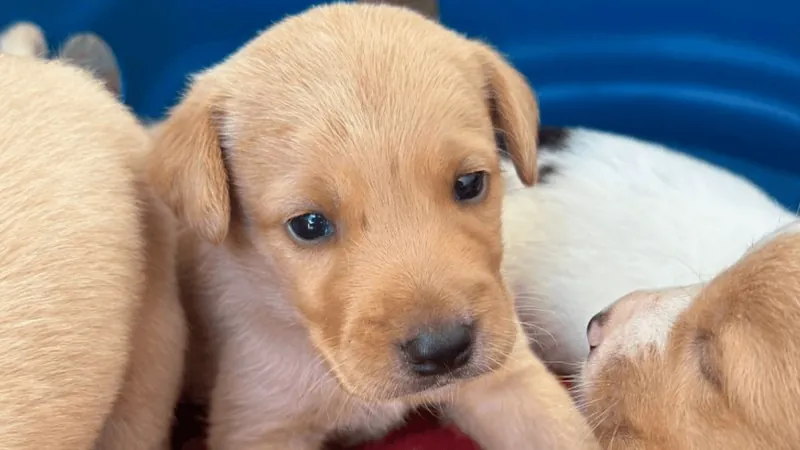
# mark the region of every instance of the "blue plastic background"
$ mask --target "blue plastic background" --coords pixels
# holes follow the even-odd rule
[[[440,0],[442,22],[458,30],[496,45],[528,77],[539,93],[544,124],[589,126],[666,143],[732,169],[754,180],[787,206],[795,209],[800,201],[800,3],[777,0]],[[54,46],[71,33],[88,30],[101,34],[116,51],[124,76],[126,100],[139,115],[156,119],[176,100],[188,74],[213,64],[273,22],[317,2],[298,0],[32,0],[1,2],[0,25],[26,18],[42,25]]]

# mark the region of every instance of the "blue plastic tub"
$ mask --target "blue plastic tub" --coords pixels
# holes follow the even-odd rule
[[[717,0],[439,0],[442,22],[471,36],[485,39],[504,51],[539,91],[543,123],[594,127],[663,142],[732,169],[754,180],[791,209],[798,206],[800,195],[800,6],[787,1]],[[8,2],[0,7],[0,24],[25,19],[41,24],[53,44],[74,32],[89,30],[102,35],[116,51],[125,79],[126,101],[142,116],[156,118],[175,100],[188,74],[214,63],[273,22],[316,2],[299,0],[31,0],[27,2]]]

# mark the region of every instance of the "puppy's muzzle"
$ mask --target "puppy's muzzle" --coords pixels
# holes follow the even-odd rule
[[[421,377],[428,377],[452,374],[469,363],[472,357],[475,339],[474,324],[450,323],[427,328],[420,332],[412,338],[402,343],[399,347],[411,373]]]

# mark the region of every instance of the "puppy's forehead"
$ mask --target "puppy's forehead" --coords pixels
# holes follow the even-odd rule
[[[660,353],[666,349],[672,329],[681,316],[690,306],[694,298],[701,288],[700,284],[687,286],[634,293],[623,299],[615,306],[609,319],[611,325],[616,325],[616,329],[607,345],[609,351],[619,356],[634,357],[645,349],[653,349]]]
[[[342,180],[369,183],[372,178],[409,180],[409,175],[422,180],[432,173],[451,177],[461,164],[465,169],[485,170],[496,164],[494,133],[484,85],[486,81],[476,44],[410,11],[389,6],[341,5],[320,7],[275,25],[206,75],[220,92],[223,127],[233,153],[250,153],[249,168],[235,167],[236,171],[279,172],[303,185],[342,185]],[[235,166],[243,159],[233,157]],[[325,183],[325,177],[337,180]]]
[[[412,132],[419,126],[436,122],[458,121],[466,126],[485,127],[488,116],[483,89],[485,81],[480,62],[475,56],[476,44],[414,13],[400,8],[342,4],[317,8],[277,24],[255,39],[226,61],[215,74],[233,109],[251,117],[294,125],[318,121],[320,126],[360,129],[385,125],[392,121]]]

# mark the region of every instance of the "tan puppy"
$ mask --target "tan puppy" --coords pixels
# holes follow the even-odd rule
[[[715,278],[707,285],[634,293],[620,300],[607,311],[595,317],[589,327],[589,342],[594,349],[585,370],[581,392],[587,413],[596,425],[596,433],[603,445],[611,449],[704,449],[770,450],[797,449],[800,442],[800,429],[795,425],[800,412],[800,279],[800,222],[783,228],[757,245],[735,265]]]
[[[488,46],[464,38],[407,9],[382,5],[335,4],[316,8],[278,23],[219,65],[195,77],[190,90],[157,132],[150,170],[151,181],[189,229],[184,253],[186,300],[197,344],[190,381],[196,397],[213,388],[209,435],[211,449],[317,450],[332,432],[372,439],[398,424],[409,409],[422,403],[443,403],[449,416],[488,450],[595,448],[583,420],[558,382],[530,352],[514,312],[513,301],[501,275],[502,246],[500,217],[503,191],[495,132],[502,133],[517,174],[527,186],[534,182],[537,104],[523,77]]]
[[[54,325],[33,328],[25,349],[46,345],[53,326],[63,328],[65,354],[43,353],[27,373],[13,375],[20,385],[7,393],[4,407],[17,407],[12,396],[51,396],[38,409],[1,424],[12,427],[27,448],[154,450],[167,447],[173,412],[180,388],[187,330],[179,300],[175,272],[175,225],[170,213],[142,182],[148,137],[130,113],[84,72],[54,63],[32,62],[3,58],[4,123],[14,123],[2,133],[5,173],[20,173],[19,177],[3,178],[4,185],[18,189],[3,189],[5,203],[36,206],[20,217],[11,214],[8,219],[22,223],[43,220],[43,225],[9,232],[9,242],[19,238],[15,233],[32,236],[31,246],[18,251],[42,260],[24,258],[27,281],[21,274],[10,280],[23,286],[2,296],[13,304],[24,304],[46,295],[49,306],[4,317],[8,324],[26,320],[22,313],[37,314]],[[46,57],[35,49],[47,47],[42,33],[32,24],[19,24],[0,36],[0,43],[13,41],[17,56]],[[65,47],[62,58],[91,71],[92,67],[68,56],[97,54],[96,39],[83,34]],[[43,385],[24,395],[24,384],[37,377]],[[58,400],[66,403],[50,417],[47,407]],[[99,373],[73,385],[72,377],[83,376],[86,371]],[[74,425],[74,440],[57,437]],[[62,385],[71,394],[63,399],[57,388]],[[4,272],[16,263],[7,259],[2,264]],[[98,419],[104,418],[105,424],[100,434]],[[46,221],[59,219],[59,225],[49,226]],[[51,427],[52,432],[41,434],[41,427]],[[18,357],[9,354],[5,361],[16,361]],[[125,368],[124,379],[116,372]],[[112,409],[108,397],[116,399]]]

